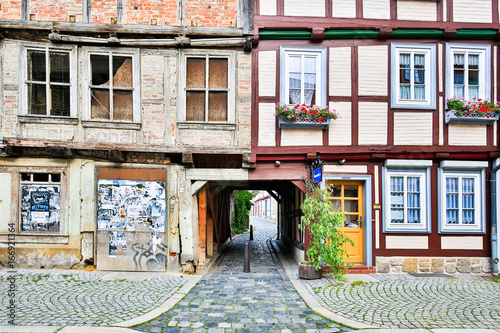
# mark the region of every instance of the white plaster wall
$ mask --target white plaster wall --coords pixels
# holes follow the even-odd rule
[[[448,129],[448,141],[449,145],[472,145],[483,146],[487,144],[487,130],[486,125],[480,125],[458,124],[449,124]]]
[[[453,20],[456,22],[464,22],[487,23],[492,23],[492,0],[476,0],[472,1],[468,0],[453,0]]]
[[[433,131],[433,120],[432,122],[433,112],[396,112],[394,115],[394,145],[432,145]]]
[[[398,20],[405,20],[428,21],[437,21],[437,2],[431,1],[397,1],[397,10]]]
[[[390,0],[363,0],[363,17],[369,19],[390,19]]]
[[[11,203],[12,189],[11,187],[12,177],[10,173],[0,173],[0,188],[2,189],[0,192],[0,233],[8,233],[8,224],[12,222],[11,219]]]
[[[351,47],[334,47],[329,49],[330,53],[329,80],[329,92],[330,96],[351,96]]]
[[[306,4],[301,0],[284,0],[284,16],[301,16],[324,17],[325,15],[325,0],[308,0]]]
[[[259,91],[259,96],[276,96],[276,51],[260,51],[258,55],[258,59]]]
[[[368,167],[363,165],[324,165],[323,167],[324,173],[340,173],[351,174],[353,173],[358,174],[362,174],[366,175],[368,171]]]
[[[332,0],[332,15],[333,17],[344,18],[355,18],[356,16],[356,0]]]
[[[318,129],[282,129],[281,134],[281,146],[313,146],[318,145],[318,146],[323,144],[323,131]]]
[[[469,250],[483,250],[483,238],[479,236],[475,236],[457,237],[446,236],[441,238],[441,249]]]
[[[259,119],[258,142],[258,146],[276,146],[275,133],[276,129],[275,114],[275,107],[273,103],[259,103]]]
[[[376,95],[377,96],[387,96],[388,76],[388,46],[384,45],[379,46],[362,46],[358,47],[359,89],[359,95],[370,96]]]
[[[260,0],[260,15],[268,15],[275,16],[277,13],[277,0]]]
[[[372,145],[376,144],[385,145],[387,144],[387,113],[388,103],[379,102],[360,102],[358,110],[359,118],[358,122],[359,126],[358,143],[361,145]]]
[[[428,236],[386,236],[386,248],[389,249],[428,249]]]
[[[351,145],[352,141],[352,117],[351,102],[330,102],[329,109],[335,109],[339,114],[341,118],[331,121],[329,129],[329,146],[346,145]]]

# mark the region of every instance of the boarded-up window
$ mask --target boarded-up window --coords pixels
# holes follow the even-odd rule
[[[60,232],[61,200],[61,173],[21,173],[21,220],[20,231],[31,232]]]
[[[228,58],[207,57],[188,57],[186,61],[186,121],[193,121],[228,122],[228,99],[229,93],[228,76]]]
[[[70,60],[70,53],[66,51],[52,51],[48,49],[29,49],[27,52],[27,72],[26,83],[28,114],[38,115],[61,116],[70,116],[71,105],[70,104],[71,85]]]
[[[132,56],[115,55],[111,53],[106,54],[90,54],[91,71],[90,86],[91,114],[91,119],[97,119],[127,121],[133,121],[133,93],[134,89],[133,85]]]

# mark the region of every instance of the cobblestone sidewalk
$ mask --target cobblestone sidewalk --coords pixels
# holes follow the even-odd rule
[[[248,235],[237,239],[228,248],[224,257],[176,307],[148,323],[134,327],[134,329],[149,332],[286,332],[338,332],[341,328],[336,324],[316,314],[310,310],[294,289],[278,259],[270,247],[270,239],[276,237],[276,225],[257,219],[253,219],[255,241],[251,241],[251,273],[243,273],[244,242],[248,240]]]
[[[107,326],[137,317],[154,309],[165,301],[185,283],[185,278],[165,273],[153,273],[145,281],[130,281],[125,279],[111,280],[100,280],[107,272],[88,272],[37,270],[18,270],[16,276],[16,325],[32,326],[64,326],[68,325]],[[0,275],[0,292],[1,298],[0,325],[7,325],[8,287],[6,270],[1,270]]]
[[[403,328],[500,329],[500,283],[485,279],[479,276],[465,275],[453,275],[441,277],[417,277],[406,274],[371,274],[380,282],[344,283],[327,278],[312,281],[303,280],[302,282],[321,304],[325,308],[344,317],[360,322],[385,328]]]

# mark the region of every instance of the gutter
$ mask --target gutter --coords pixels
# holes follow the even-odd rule
[[[497,214],[497,193],[496,175],[500,168],[500,159],[496,161],[498,163],[491,172],[490,180],[491,198],[491,217],[492,215],[491,224],[491,247],[492,255],[491,253],[492,265],[492,271],[495,273],[499,273],[499,268],[498,264],[500,260],[498,250],[498,239]]]

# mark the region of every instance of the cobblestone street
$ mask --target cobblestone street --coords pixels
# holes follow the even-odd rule
[[[255,240],[250,242],[251,252],[251,273],[243,273],[244,242],[249,240],[248,235],[238,238],[230,245],[221,261],[175,308],[147,324],[137,326],[135,329],[150,332],[279,332],[283,329],[295,332],[339,332],[339,326],[311,311],[297,293],[288,279],[280,262],[270,247],[270,239],[276,238],[276,226],[257,219],[252,219]]]

